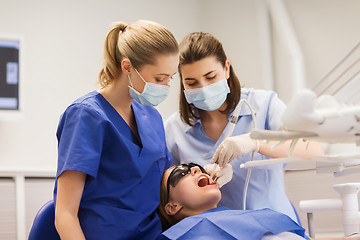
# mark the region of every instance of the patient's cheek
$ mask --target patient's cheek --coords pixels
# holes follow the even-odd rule
[[[183,189],[179,189],[179,196],[182,198],[187,198],[192,196],[193,194],[194,196],[194,190],[189,188],[181,188]]]
[[[198,194],[198,190],[194,187],[193,188],[193,184],[189,183],[186,183],[184,180],[183,184],[180,185],[176,192],[176,196],[174,195],[176,198],[177,199],[179,200],[188,202],[189,201],[194,201],[194,200]]]

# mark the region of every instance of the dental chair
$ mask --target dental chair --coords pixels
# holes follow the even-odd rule
[[[319,211],[338,210],[342,212],[342,220],[344,233],[345,237],[352,236],[359,236],[360,230],[360,213],[358,205],[358,194],[360,191],[360,182],[356,183],[352,183],[338,184],[332,187],[339,193],[340,197],[339,199],[326,199],[308,200],[304,200],[300,201],[299,206],[301,211],[307,214],[307,217],[310,237],[315,238],[315,233],[313,223],[313,212]]]
[[[42,206],[35,217],[33,224],[30,231],[28,240],[60,240],[60,238],[55,228],[54,222],[55,218],[55,208],[53,200],[50,200]]]

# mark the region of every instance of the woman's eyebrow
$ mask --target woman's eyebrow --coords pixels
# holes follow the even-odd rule
[[[162,73],[155,74],[158,75],[171,76],[175,75],[177,72],[176,72],[172,74]]]
[[[214,70],[212,70],[207,73],[203,75],[204,77],[216,71]]]
[[[212,70],[203,75],[203,77],[205,77],[210,74],[216,71],[214,70]],[[190,78],[186,78],[183,80],[197,80],[194,78],[188,77]]]

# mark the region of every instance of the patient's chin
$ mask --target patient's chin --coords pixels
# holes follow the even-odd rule
[[[207,201],[209,205],[217,205],[221,199],[221,193],[219,189],[218,188],[214,188],[214,190],[209,193],[207,197]]]

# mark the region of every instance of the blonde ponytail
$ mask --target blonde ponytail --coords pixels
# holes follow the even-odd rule
[[[124,32],[128,24],[122,22],[118,22],[112,27],[107,35],[105,42],[104,51],[104,66],[101,70],[99,76],[99,81],[100,85],[104,87],[108,85],[111,81],[119,75],[121,59],[121,57],[117,46],[120,32]]]
[[[99,74],[99,82],[102,87],[105,87],[121,75],[121,61],[126,58],[130,60],[133,66],[139,70],[144,64],[154,64],[155,58],[157,55],[166,54],[175,54],[179,51],[177,42],[171,32],[162,25],[148,21],[141,20],[131,24],[121,22],[114,24],[108,33],[105,41],[104,56],[104,65]]]

